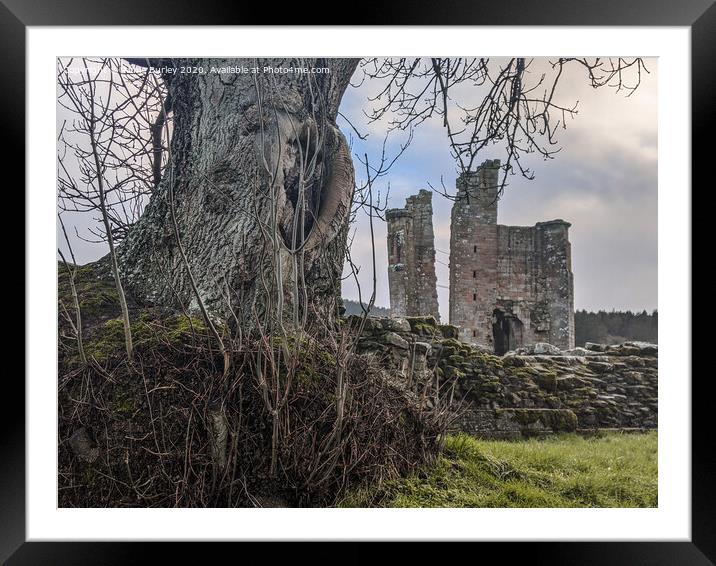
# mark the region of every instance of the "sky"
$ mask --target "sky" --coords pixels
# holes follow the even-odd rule
[[[643,74],[640,87],[630,98],[607,87],[592,89],[583,70],[564,71],[558,94],[559,101],[570,105],[578,101],[578,113],[557,136],[562,149],[552,161],[531,155],[524,161],[535,173],[533,181],[512,175],[498,207],[498,224],[529,225],[559,217],[571,223],[572,263],[576,309],[650,311],[657,308],[657,60],[645,60],[649,74]],[[390,186],[388,208],[403,207],[406,197],[432,185],[438,189],[442,183],[454,195],[457,166],[450,154],[446,132],[440,119],[430,119],[416,129],[412,143],[386,176],[376,181],[374,189],[384,196]],[[374,105],[369,99],[380,87],[379,81],[359,81],[360,69],[353,79],[360,86],[348,88],[340,108],[339,126],[351,141],[353,154],[376,159],[383,143],[387,120],[369,124],[364,113]],[[439,304],[442,320],[448,320],[448,264],[451,201],[435,192],[433,202]],[[373,277],[368,218],[360,212],[351,232],[354,237],[350,255],[360,268],[358,276],[365,301],[371,294]],[[78,263],[93,261],[106,253],[105,246],[79,240],[75,233],[84,234],[95,222],[86,214],[63,215]],[[374,218],[377,274],[376,305],[389,307],[386,224]],[[484,93],[473,86],[456,89],[454,98],[465,106],[476,105]],[[343,285],[344,298],[358,299],[357,287],[346,268]],[[485,149],[478,161],[504,158],[504,146]],[[547,68],[547,60],[535,60],[531,68],[531,81]],[[400,134],[392,135],[387,146],[390,155],[404,139]],[[59,129],[67,112],[58,106],[57,121]],[[346,120],[350,121],[367,139],[359,140]],[[61,232],[58,226],[58,245],[64,249]]]
[[[510,177],[498,207],[498,224],[528,226],[540,221],[561,218],[571,223],[570,233],[576,309],[651,311],[657,307],[657,65],[654,59],[646,61],[648,71],[636,92],[630,98],[607,87],[593,89],[584,72],[565,72],[559,87],[559,100],[565,103],[579,102],[577,117],[567,120],[567,128],[558,132],[561,150],[553,160],[544,161],[541,157],[529,156],[525,161],[535,173],[535,179],[528,180],[518,175]],[[430,186],[441,188],[441,178],[451,194],[455,193],[456,164],[450,154],[446,132],[440,119],[432,119],[415,130],[414,140],[387,176],[375,187],[383,193],[390,182],[388,208],[404,207],[406,197]],[[433,210],[439,307],[442,319],[448,320],[450,212],[452,201],[437,193],[433,193]],[[369,297],[372,289],[371,249],[369,239],[360,235],[369,233],[367,215],[357,219],[351,255],[356,263],[363,265],[359,278],[363,297]],[[385,222],[376,222],[375,227],[377,275],[376,305],[389,307],[386,231]],[[361,112],[372,104],[365,99],[375,93],[376,86],[365,81],[360,87],[348,89],[340,111],[354,124],[367,122]],[[353,153],[378,155],[386,127],[384,123],[369,125],[369,138],[364,142],[353,136]],[[344,274],[343,297],[356,300],[359,294],[348,270]],[[460,93],[463,106],[482,98],[478,88],[471,87]],[[488,159],[504,159],[504,147],[486,148],[478,163]],[[537,60],[533,66],[535,75],[547,62]],[[344,120],[340,125],[344,132],[351,132]]]

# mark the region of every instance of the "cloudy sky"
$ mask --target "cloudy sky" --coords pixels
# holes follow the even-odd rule
[[[575,308],[591,310],[606,309],[654,310],[657,302],[657,60],[647,60],[648,74],[643,76],[641,86],[630,98],[609,88],[592,89],[583,71],[565,72],[559,88],[559,101],[570,105],[579,100],[579,114],[557,135],[562,149],[555,159],[546,162],[537,156],[524,161],[536,174],[532,182],[518,176],[511,177],[499,205],[498,223],[513,225],[532,225],[539,221],[562,218],[572,223],[570,232],[575,288]],[[389,207],[403,207],[406,197],[430,185],[440,187],[442,178],[446,187],[453,193],[457,167],[450,154],[446,133],[439,118],[424,122],[416,131],[413,142],[387,175],[378,181],[375,188],[384,194],[390,183]],[[344,119],[339,119],[339,126],[353,141],[353,152],[360,156],[365,152],[374,159],[379,155],[387,125],[385,121],[369,124],[364,114],[373,104],[368,99],[381,86],[375,81],[364,81],[359,87],[347,89],[340,111],[368,138],[361,142]],[[437,256],[438,291],[441,315],[447,321],[449,230],[451,201],[435,193],[433,201]],[[359,275],[364,299],[372,290],[371,250],[367,217],[360,214],[353,229],[355,236],[351,256],[361,268]],[[389,306],[385,223],[378,220],[375,224],[377,273],[376,305]],[[66,215],[65,222],[71,234],[75,253],[80,264],[94,260],[107,253],[103,246],[80,241],[73,235],[75,225],[82,234],[93,221],[85,215]],[[455,95],[464,106],[473,106],[483,97],[480,89],[471,87],[458,90]],[[357,299],[357,287],[349,276],[343,283],[343,297]],[[492,150],[486,150],[479,160],[504,158],[504,147],[497,146]],[[546,68],[547,60],[536,60],[533,65],[533,79]],[[405,139],[398,134],[390,138],[388,154]],[[58,128],[66,116],[58,109]]]
[[[531,156],[526,162],[535,172],[534,181],[513,175],[499,204],[498,223],[512,225],[532,225],[539,221],[561,218],[571,222],[570,235],[575,286],[575,308],[589,310],[610,309],[654,310],[657,304],[657,60],[646,60],[648,73],[637,90],[630,98],[607,87],[593,90],[583,71],[566,72],[560,84],[559,100],[565,103],[578,101],[579,114],[557,135],[562,149],[553,161]],[[389,207],[403,207],[406,197],[430,185],[439,189],[442,176],[445,186],[454,194],[456,166],[450,155],[446,133],[440,119],[434,119],[417,129],[412,144],[379,186],[383,192],[390,181]],[[441,315],[447,321],[448,305],[448,269],[451,201],[436,193],[433,197],[439,303]],[[371,294],[372,276],[366,216],[358,219],[352,253],[354,260],[363,266],[360,278],[364,297]],[[367,98],[375,93],[376,84],[366,83],[348,90],[341,111],[354,124],[367,124],[361,111],[371,106]],[[380,221],[376,226],[378,281],[375,304],[389,307],[387,268],[386,225]],[[386,127],[383,123],[363,127],[370,134],[365,143],[353,136],[354,153],[378,155]],[[477,88],[459,92],[464,105],[474,105],[481,94]],[[479,161],[504,157],[504,148],[496,145],[493,151],[487,150]],[[357,299],[355,282],[345,279],[343,297]],[[534,73],[544,68],[545,61],[534,61]],[[344,121],[340,125],[346,133],[351,129]]]

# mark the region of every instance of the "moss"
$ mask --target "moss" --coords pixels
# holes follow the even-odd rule
[[[133,344],[136,351],[146,351],[165,345],[177,345],[185,342],[192,336],[192,332],[201,335],[206,334],[206,328],[202,320],[195,318],[190,319],[183,315],[174,315],[163,318],[156,318],[146,311],[140,315],[130,326]],[[100,363],[104,363],[111,359],[121,358],[126,354],[125,343],[124,325],[121,318],[113,318],[98,326],[85,341],[85,351],[87,356],[93,358]]]
[[[410,326],[412,332],[421,336],[436,336],[439,331],[434,327],[427,324],[415,324]]]
[[[118,357],[124,354],[125,340],[123,323],[121,318],[116,318],[108,321],[103,324],[95,331],[90,339],[85,340],[84,348],[88,358],[94,358],[97,362],[102,363],[113,357]],[[135,343],[139,337],[132,327],[132,336]]]
[[[497,382],[488,382],[481,384],[479,389],[481,394],[494,394],[498,393],[502,391],[501,385]]]
[[[77,266],[74,280],[82,315],[90,318],[103,315],[116,316],[119,312],[119,303],[118,294],[113,281],[99,276],[95,264],[88,264],[83,266]],[[72,309],[73,300],[68,272],[63,262],[58,262],[58,298],[68,309]]]
[[[516,356],[507,356],[502,358],[503,366],[508,367],[520,368],[526,366],[526,362],[523,358]]]
[[[449,338],[441,341],[440,344],[445,348],[452,348],[458,351],[465,348],[465,344],[455,339]]]
[[[614,409],[612,407],[606,406],[596,406],[598,407],[594,407],[595,411],[596,414],[602,419],[610,416],[614,413]]]
[[[313,384],[317,382],[321,376],[315,369],[304,367],[297,371],[296,376],[297,381],[299,385],[304,386],[308,386]]]
[[[165,333],[170,342],[177,343],[182,341],[193,333],[206,334],[207,328],[203,320],[198,318],[193,317],[189,318],[183,315],[177,315],[169,318],[159,321],[159,330]]]
[[[444,370],[444,377],[448,379],[461,379],[465,378],[466,374],[462,371],[453,366],[446,366]]]
[[[564,409],[554,409],[548,410],[538,409],[534,409],[512,408],[514,409],[497,409],[496,414],[498,417],[502,415],[511,415],[520,425],[526,429],[532,428],[539,423],[544,427],[555,432],[574,432],[577,427],[577,418],[574,412]]]
[[[577,428],[578,421],[575,413],[570,410],[554,410],[549,413],[550,417],[550,426],[554,432],[574,432]]]
[[[453,339],[457,339],[459,335],[458,327],[448,324],[441,324],[437,326],[440,333],[444,338]]]
[[[325,366],[336,368],[337,364],[337,360],[334,354],[326,350],[320,350],[318,356],[321,363]]]
[[[421,335],[435,335],[439,332],[436,319],[432,316],[425,316],[421,317],[406,317],[406,319],[410,325],[412,332]]]
[[[536,370],[528,367],[509,367],[508,370],[508,375],[511,377],[518,378],[523,381],[534,380],[537,374]]]
[[[480,365],[483,369],[495,371],[504,367],[502,358],[489,353],[472,350],[469,356],[470,361],[474,364]]]
[[[555,392],[557,389],[557,375],[555,371],[539,371],[535,376],[535,380],[539,387],[547,391],[551,392]]]
[[[558,409],[556,408],[561,408],[562,404],[560,399],[556,396],[554,395],[548,395],[544,397],[544,399],[547,404],[549,408]]]
[[[136,410],[136,406],[134,398],[128,394],[127,395],[121,396],[117,399],[111,404],[111,409],[117,416],[125,418],[130,416],[134,414]]]
[[[458,356],[463,359],[469,358],[473,360],[479,359],[475,356],[479,356],[482,354],[472,349],[468,344],[467,344],[451,338],[439,341],[441,348],[441,358],[449,358],[452,356]]]
[[[300,344],[301,348],[298,352],[298,358],[295,376],[297,381],[300,386],[307,388],[318,386],[325,382],[325,378],[328,373],[335,372],[338,364],[335,354],[325,347],[309,338],[299,338],[289,337],[289,343],[295,346]],[[281,368],[282,375],[285,375],[286,367]],[[278,338],[277,343],[284,343],[284,340]]]

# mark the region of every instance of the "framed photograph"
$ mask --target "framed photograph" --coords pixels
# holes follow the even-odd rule
[[[255,25],[255,8],[166,3],[25,4],[4,0],[0,12],[6,83],[0,94],[13,141],[7,163],[26,163],[26,382],[10,384],[9,399],[26,399],[3,440],[1,558],[9,564],[127,562],[139,553],[206,560],[206,550],[145,542],[345,542],[358,563],[372,558],[375,541],[488,541],[531,560],[580,564],[712,564],[716,559],[712,457],[705,385],[692,379],[691,198],[710,144],[694,137],[712,128],[714,5],[694,0],[674,6],[548,3],[544,5],[417,5],[356,9],[356,26],[316,25],[314,15],[271,26]],[[278,553],[330,558],[341,549],[282,545]]]

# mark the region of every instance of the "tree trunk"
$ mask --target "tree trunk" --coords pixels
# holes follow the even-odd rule
[[[239,321],[244,328],[273,319],[331,317],[339,294],[351,200],[354,186],[353,169],[346,141],[335,125],[338,106],[358,61],[349,59],[275,60],[171,60],[175,73],[163,73],[172,100],[173,126],[169,166],[143,213],[118,250],[122,275],[134,297],[154,304],[185,307],[196,312],[202,301],[212,318]],[[326,67],[331,71],[324,74],[264,72],[267,66],[285,68]],[[228,67],[244,67],[246,72],[222,73],[213,70]],[[181,73],[181,67],[203,68],[204,73]],[[177,236],[186,258],[184,262]],[[258,74],[250,71],[258,65]]]

